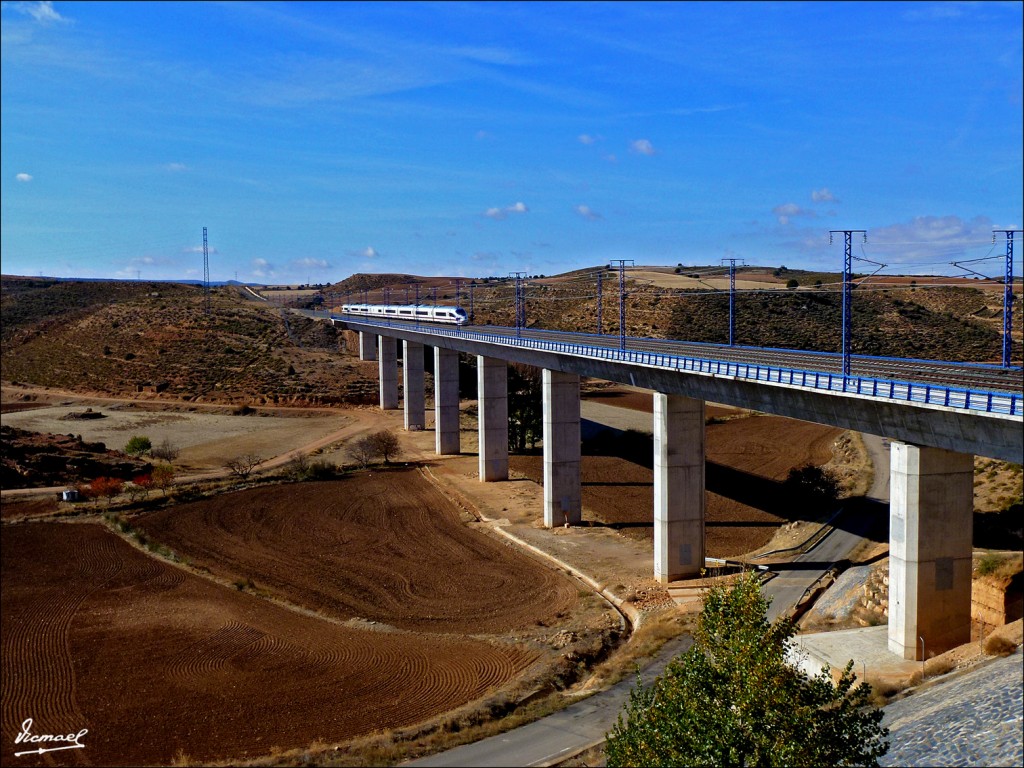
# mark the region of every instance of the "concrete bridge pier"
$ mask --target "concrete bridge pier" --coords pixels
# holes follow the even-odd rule
[[[425,426],[424,353],[424,345],[418,342],[408,341],[403,341],[403,383],[404,405],[404,426],[407,431],[422,431]]]
[[[501,359],[477,356],[478,396],[479,454],[479,479],[483,482],[508,480],[508,415],[507,392],[507,362]]]
[[[379,336],[379,350],[378,361],[379,373],[380,407],[384,410],[398,409],[397,339],[392,336]]]
[[[377,359],[377,335],[369,332],[359,331],[359,359],[365,361],[373,361]]]
[[[703,400],[655,392],[653,396],[654,456],[654,578],[662,583],[698,575],[704,566],[705,480],[705,409]]]
[[[460,439],[460,429],[458,353],[454,350],[434,347],[434,399],[435,421],[435,450],[439,455],[459,454],[461,450]]]
[[[888,647],[891,652],[906,659],[921,660],[970,641],[971,615],[973,511],[973,455],[891,441]]]
[[[543,422],[543,469],[544,525],[549,528],[563,524],[576,525],[581,522],[581,483],[580,472],[581,450],[580,415],[580,379],[578,375],[542,369]]]

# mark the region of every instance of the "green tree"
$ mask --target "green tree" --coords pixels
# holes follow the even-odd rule
[[[152,450],[152,444],[150,439],[145,436],[136,435],[130,438],[125,447],[124,452],[129,455],[140,456],[145,453]]]
[[[509,450],[524,453],[528,442],[532,449],[541,437],[543,425],[542,382],[541,370],[537,367],[521,364],[513,364],[508,367],[508,381],[507,400],[509,429],[508,434]]]
[[[714,587],[706,594],[692,648],[672,661],[663,676],[647,689],[639,681],[605,746],[608,766],[745,766],[777,766],[874,765],[888,751],[888,729],[881,726],[882,711],[868,702],[871,687],[857,682],[850,661],[835,684],[827,667],[813,679],[786,662],[796,630],[788,619],[770,623],[767,618],[768,601],[761,594],[757,574],[750,572],[729,587]]]

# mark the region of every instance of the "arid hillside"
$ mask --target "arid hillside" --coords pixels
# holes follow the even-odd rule
[[[371,364],[360,364],[346,349],[346,336],[325,324],[287,312],[282,305],[340,308],[345,299],[402,302],[419,292],[422,302],[458,303],[472,309],[476,324],[514,325],[515,280],[504,278],[427,278],[395,274],[356,274],[317,293],[263,300],[237,286],[213,288],[208,307],[202,287],[167,283],[71,281],[2,277],[2,381],[85,393],[228,404],[327,405],[376,401],[376,374]],[[961,280],[934,285],[922,278],[920,285],[892,280],[860,286],[853,299],[853,352],[866,354],[968,361],[999,361],[1001,348],[1002,286]],[[840,344],[841,298],[835,287],[836,275],[753,268],[738,275],[738,284],[764,288],[741,290],[736,297],[736,343],[835,352]],[[696,268],[642,268],[627,283],[627,330],[634,336],[717,342],[728,341],[728,294],[720,289],[721,275],[711,276]],[[597,332],[597,273],[602,273],[602,333],[618,333],[618,286],[615,272],[598,267],[557,276],[531,276],[522,283],[528,327]],[[1014,360],[1021,360],[1020,290],[1014,318]]]
[[[84,393],[222,403],[322,405],[344,402],[360,403],[375,397],[375,382],[350,358],[337,353],[345,346],[343,336],[325,323],[309,320],[256,300],[233,286],[212,289],[208,314],[202,288],[164,283],[100,282],[72,282],[4,277],[2,281],[2,380]]]
[[[861,285],[853,292],[852,347],[855,354],[978,362],[999,362],[1002,342],[1002,285],[982,281],[922,278],[881,278]],[[758,269],[737,272],[736,319],[736,344],[834,352],[840,347],[842,308],[838,274]],[[681,270],[644,268],[630,274],[627,284],[626,321],[629,335],[713,343],[728,343],[728,281],[721,277],[721,267],[712,278],[700,266]],[[527,326],[570,331],[598,332],[597,274],[602,274],[601,333],[619,333],[618,276],[614,271],[598,267],[557,276],[532,276],[522,282]],[[429,304],[436,292],[438,302],[456,302],[455,278],[411,278],[406,275],[355,275],[325,289],[322,302],[337,307],[347,299],[383,303],[386,289],[392,303],[403,303],[409,286],[419,282],[421,301]],[[461,279],[457,300],[472,312],[476,324],[514,325],[515,280],[507,278]],[[1013,359],[1021,359],[1022,318],[1020,290],[1017,290],[1013,315]]]

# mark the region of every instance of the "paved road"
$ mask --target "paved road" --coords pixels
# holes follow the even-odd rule
[[[549,765],[590,745],[600,742],[616,721],[634,680],[627,679],[607,691],[595,695],[552,715],[512,731],[408,763],[419,766],[536,766]],[[779,571],[779,575],[766,584],[764,591],[772,600],[770,611],[772,618],[794,606],[806,589],[836,561],[845,557],[861,540],[854,523],[846,523],[847,530],[836,529],[813,549]],[[651,414],[585,401],[581,402],[581,415],[595,427],[605,426],[622,430],[630,428],[651,431]],[[672,657],[686,649],[692,642],[688,636],[667,645],[644,672],[643,677],[649,681],[661,673]]]
[[[553,764],[590,745],[601,742],[615,722],[635,682],[635,677],[629,677],[606,691],[601,692],[542,719],[503,734],[407,763],[416,766],[476,766],[483,768],[494,766],[540,766]],[[670,660],[693,644],[689,635],[674,639],[666,644],[650,665],[643,670],[642,677],[648,683],[662,673]]]

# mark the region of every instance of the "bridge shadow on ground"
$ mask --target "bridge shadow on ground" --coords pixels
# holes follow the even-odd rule
[[[843,510],[832,523],[838,528],[851,531],[874,541],[888,541],[888,504],[863,497],[848,498],[837,502],[802,488],[791,482],[775,480],[713,461],[705,461],[705,486],[707,491],[764,514],[744,519],[707,520],[707,528],[772,528],[788,522],[818,522],[839,508]],[[653,471],[653,436],[634,430],[618,430],[583,420],[583,456],[608,456],[622,459]],[[653,519],[598,522],[592,524],[615,529],[653,527]],[[641,487],[652,483],[605,481],[584,482],[584,488],[618,487]]]

